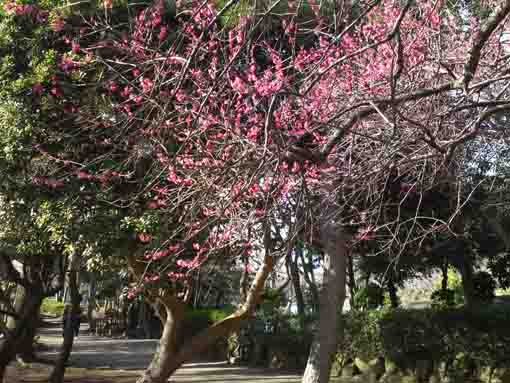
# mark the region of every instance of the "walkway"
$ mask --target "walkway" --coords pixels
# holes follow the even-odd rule
[[[95,383],[125,383],[129,382],[134,383],[135,377],[148,365],[157,346],[157,340],[112,339],[86,334],[87,326],[82,324],[80,336],[76,338],[70,360],[69,374],[66,374],[66,382]],[[236,383],[258,383],[263,381],[269,383],[296,383],[300,381],[300,376],[293,373],[283,373],[269,369],[258,369],[243,367],[235,367],[223,362],[210,363],[186,363],[172,378],[171,382],[178,382],[211,383],[215,382]],[[52,327],[45,327],[40,330],[40,342],[48,346],[48,350],[40,353],[40,355],[49,359],[54,359],[57,355],[62,339],[60,324],[54,321]],[[19,382],[43,382],[44,372],[40,371],[40,378],[20,378]],[[99,370],[103,371],[106,378],[98,380]]]

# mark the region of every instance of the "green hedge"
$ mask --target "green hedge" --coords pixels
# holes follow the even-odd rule
[[[368,310],[360,312],[350,312],[342,317],[345,328],[344,335],[338,349],[342,351],[339,354],[340,360],[344,362],[357,357],[366,360],[372,360],[384,354],[382,338],[379,329],[379,322],[383,315],[383,311]]]
[[[182,327],[179,331],[179,341],[184,342],[214,323],[225,318],[233,312],[232,308],[217,309],[214,308],[210,309],[198,309],[196,310],[190,309],[186,312]],[[222,338],[213,346],[196,357],[208,360],[225,360],[227,356],[228,352],[227,338]]]
[[[382,318],[379,325],[383,349],[388,357],[404,367],[408,365],[409,361],[422,360],[450,363],[460,355],[475,362],[480,367],[495,367],[508,366],[510,362],[510,307],[491,305],[477,310],[470,310],[465,308],[457,309],[401,311],[390,312]]]
[[[446,375],[458,375],[460,368],[464,374],[467,363],[471,370],[494,369],[510,366],[510,307],[502,305],[489,305],[475,310],[464,308],[454,308],[411,310],[386,310],[349,313],[343,317],[345,325],[345,335],[340,347],[339,360],[345,362],[357,358],[367,361],[382,357],[393,363],[402,370],[413,370],[420,361],[429,361],[435,366],[444,366]]]
[[[64,311],[65,304],[62,302],[60,302],[53,298],[47,298],[43,300],[41,307],[41,312],[44,314],[54,316],[62,316],[62,315]]]
[[[219,309],[213,308],[211,309],[195,309],[197,310],[190,309],[186,311],[184,321],[183,328],[183,332],[188,336],[192,336],[216,322],[225,318],[233,312],[232,308]]]

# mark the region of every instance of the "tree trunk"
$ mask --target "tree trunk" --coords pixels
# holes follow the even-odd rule
[[[346,263],[348,252],[346,234],[332,222],[329,222],[322,227],[322,239],[325,251],[324,266],[324,282],[321,293],[320,304],[319,332],[312,346],[306,368],[302,379],[302,383],[328,383],[330,379],[331,368],[334,357],[337,351],[338,341],[343,332],[340,321],[340,317],[345,298],[346,286]]]
[[[96,304],[96,295],[97,283],[96,276],[94,272],[90,273],[89,295],[87,310],[87,318],[89,325],[90,331],[93,332],[95,331],[95,317],[94,319],[93,314]]]
[[[448,268],[449,264],[447,259],[445,259],[443,264],[442,267],[442,274],[441,289],[444,293],[448,288]]]
[[[349,256],[347,259],[348,280],[349,294],[349,300],[351,309],[352,311],[355,307],[356,283],[354,269],[354,265],[353,256]]]
[[[66,311],[63,316],[66,316],[64,331],[64,338],[60,353],[56,362],[49,380],[50,383],[63,383],[66,365],[71,353],[74,340],[74,335],[75,317],[81,314],[80,305],[80,298],[78,288],[77,276],[80,263],[79,264],[80,258],[76,255],[72,255],[69,264],[69,268],[67,277],[68,283],[68,288],[71,298],[71,309]]]
[[[464,293],[465,303],[466,307],[473,307],[475,299],[474,298],[473,271],[473,267],[471,259],[469,254],[464,253],[462,256],[462,263],[460,268],[460,272],[462,277],[462,285]]]
[[[15,323],[15,327],[11,329],[6,333],[2,343],[0,343],[0,382],[3,381],[3,375],[7,366],[16,356],[20,350],[20,346],[23,342],[26,335],[26,329],[33,324],[34,317],[37,317],[42,303],[43,296],[40,292],[42,288],[37,293],[31,289],[26,289],[21,307],[18,312],[19,318]]]
[[[391,306],[393,308],[398,308],[399,304],[399,301],[397,293],[397,289],[394,282],[393,276],[390,275],[388,281],[388,290]]]
[[[17,284],[13,306],[16,313],[20,312],[25,300],[25,290],[23,286]],[[7,329],[12,330],[16,327],[17,320],[13,317],[9,316],[7,320],[7,324],[6,325]]]
[[[34,318],[24,326],[23,333],[22,335],[17,343],[17,355],[19,355],[23,361],[29,362],[35,359],[34,343],[33,340],[36,334],[39,323],[39,313],[37,313],[37,318]],[[17,285],[15,295],[13,308],[14,307],[15,312],[19,313],[25,303],[25,289],[23,286]],[[15,330],[18,320],[9,315],[6,326],[8,330]]]
[[[303,273],[304,279],[308,286],[312,295],[312,308],[314,313],[318,312],[319,294],[314,274],[313,265],[309,262],[306,261],[303,253],[303,249],[299,247],[296,247],[295,250],[296,253],[300,258],[303,265]]]
[[[301,287],[299,271],[297,263],[298,260],[297,257],[293,258],[292,252],[289,252],[287,260],[287,264],[289,268],[290,275],[296,299],[297,307],[299,318],[301,328],[304,329],[305,325],[305,304],[303,295]]]
[[[23,361],[27,363],[35,361],[37,359],[35,354],[34,343],[34,339],[37,333],[39,327],[40,321],[40,312],[37,312],[31,320],[27,324],[22,338],[19,344],[18,350],[18,355]]]
[[[169,302],[163,302],[166,312],[163,330],[159,344],[159,349],[155,354],[151,363],[142,376],[138,379],[137,383],[148,383],[165,382],[171,373],[172,363],[176,356],[178,344],[177,345],[178,333],[184,317],[184,304],[175,299]]]
[[[235,312],[226,318],[205,329],[181,345],[176,345],[175,339],[180,323],[180,317],[183,304],[174,296],[160,298],[160,302],[165,306],[166,315],[164,329],[160,342],[159,352],[155,356],[149,367],[137,381],[137,383],[165,383],[172,374],[183,364],[202,352],[222,338],[239,329],[241,322],[254,314],[257,305],[260,301],[266,280],[273,268],[274,261],[270,252],[266,250],[264,261],[256,275],[247,294],[244,304]]]

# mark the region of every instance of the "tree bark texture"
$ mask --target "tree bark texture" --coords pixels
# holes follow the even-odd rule
[[[441,289],[444,293],[448,288],[448,268],[449,264],[447,259],[445,259],[443,264],[442,267],[442,274]]]
[[[393,308],[398,308],[399,304],[399,301],[397,293],[397,288],[394,281],[394,277],[390,274],[388,281],[388,290],[391,306]]]
[[[191,360],[194,356],[202,352],[222,338],[227,336],[231,333],[238,330],[244,320],[252,316],[261,298],[266,280],[273,269],[274,261],[271,254],[267,253],[264,258],[264,262],[258,271],[247,293],[245,301],[233,314],[205,329],[186,342],[177,342],[177,334],[182,321],[184,310],[184,303],[174,296],[160,297],[159,301],[165,307],[164,314],[159,316],[164,318],[164,329],[160,340],[159,351],[154,357],[150,365],[136,383],[162,383],[167,382],[170,376],[184,363]]]
[[[299,256],[303,265],[303,273],[304,279],[308,286],[312,295],[312,308],[314,313],[318,312],[319,293],[318,291],[317,284],[315,280],[315,276],[312,262],[308,262],[305,258],[303,253],[303,249],[297,246],[295,249],[296,254]]]
[[[295,295],[300,324],[301,328],[304,329],[305,309],[305,303],[301,287],[300,276],[297,262],[298,262],[297,254],[293,255],[290,251],[287,258],[287,263]]]
[[[339,337],[342,335],[343,329],[341,325],[340,317],[346,294],[346,265],[348,253],[347,235],[331,221],[322,226],[321,236],[325,252],[324,263],[324,283],[321,291],[319,329],[311,349],[306,368],[301,383],[329,383],[332,363],[337,350]]]
[[[95,273],[90,273],[89,296],[87,310],[87,318],[89,325],[89,327],[91,331],[95,331],[96,326],[95,325],[95,319],[93,315],[94,310],[96,305],[96,298],[97,282],[96,278]]]
[[[31,320],[33,321],[28,322],[24,328],[22,335],[17,343],[17,350],[16,354],[22,358],[22,360],[29,362],[35,359],[34,343],[33,342],[35,336],[39,325],[39,314]],[[25,288],[17,284],[13,306],[16,313],[20,313],[25,302]],[[7,329],[11,331],[15,329],[18,321],[15,317],[10,316],[7,321]]]
[[[80,298],[78,288],[78,273],[80,262],[80,258],[76,255],[72,255],[70,258],[67,279],[68,290],[71,296],[71,309],[64,313],[65,319],[64,334],[64,338],[59,355],[49,379],[49,383],[63,383],[66,365],[71,353],[74,340],[74,317],[81,314],[80,305]]]
[[[9,363],[15,359],[17,354],[21,351],[20,347],[24,342],[24,338],[27,334],[27,328],[33,325],[34,318],[38,317],[39,312],[43,297],[41,290],[37,291],[34,289],[25,289],[25,293],[23,299],[23,303],[18,313],[19,317],[15,322],[15,326],[7,332],[3,341],[0,345],[0,382],[4,382],[4,378],[5,370]]]
[[[37,333],[39,327],[40,319],[40,314],[38,311],[34,316],[30,322],[28,322],[24,330],[23,338],[20,340],[17,354],[23,361],[27,363],[32,362],[37,360],[37,359],[34,347],[34,339]]]
[[[474,295],[474,291],[473,274],[474,274],[472,262],[470,254],[464,253],[462,256],[462,263],[460,269],[462,280],[462,285],[464,293],[465,305],[472,308],[475,302]]]
[[[356,284],[354,268],[354,263],[353,256],[351,256],[347,258],[347,263],[348,277],[347,281],[349,289],[349,298],[351,310],[355,308],[355,304]]]

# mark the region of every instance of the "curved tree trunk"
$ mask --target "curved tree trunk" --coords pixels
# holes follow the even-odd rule
[[[188,341],[177,346],[176,337],[184,311],[184,304],[174,296],[159,298],[159,302],[165,307],[165,311],[160,317],[165,317],[163,334],[160,340],[159,352],[155,355],[153,360],[147,369],[137,381],[137,383],[165,383],[172,374],[184,363],[191,360],[195,356],[204,351],[223,337],[227,336],[231,333],[238,330],[243,321],[253,315],[257,305],[260,301],[266,280],[273,268],[275,262],[267,248],[263,263],[258,271],[247,293],[245,302],[238,310],[226,318],[216,323],[202,331]]]
[[[76,255],[72,255],[69,263],[68,280],[68,290],[71,295],[71,309],[64,313],[64,316],[67,316],[64,329],[64,338],[60,353],[49,380],[50,383],[63,383],[66,365],[71,353],[74,340],[74,317],[81,314],[80,305],[80,298],[78,288],[78,283],[77,276],[80,258]]]
[[[136,381],[145,383],[164,382],[170,374],[168,370],[171,369],[171,361],[175,359],[177,351],[178,334],[184,315],[184,304],[177,300],[162,302],[165,308],[166,312],[163,330],[159,344],[159,348],[153,358],[152,362],[141,377]]]
[[[306,368],[301,383],[329,383],[332,363],[337,350],[338,341],[343,332],[340,321],[341,309],[344,303],[346,292],[346,265],[348,250],[346,234],[332,223],[327,223],[322,231],[322,239],[326,253],[324,259],[324,284],[321,292],[319,330],[312,346]]]

